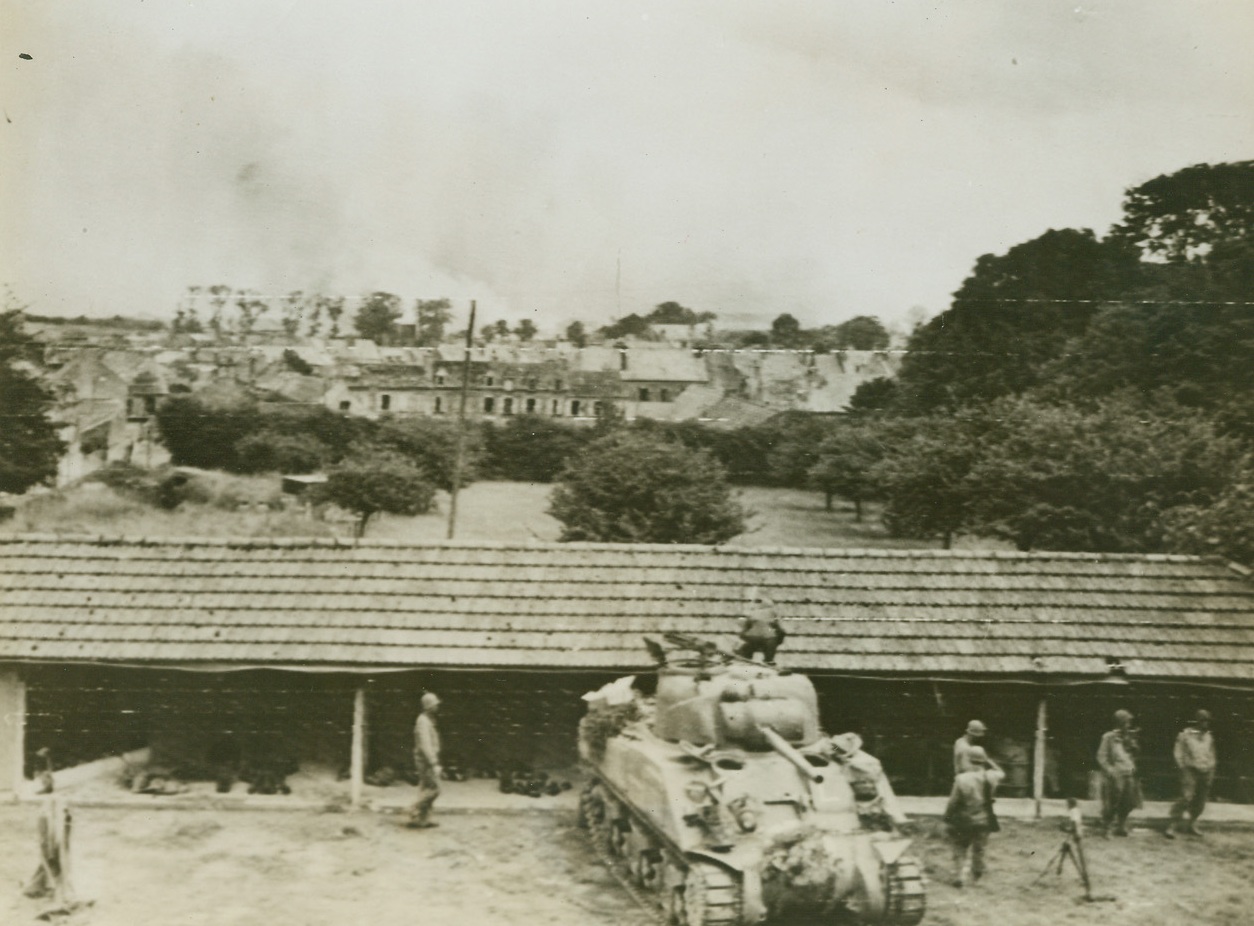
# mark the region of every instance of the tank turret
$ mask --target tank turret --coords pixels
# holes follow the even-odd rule
[[[580,804],[581,817],[596,845],[640,887],[652,892],[673,922],[685,926],[741,926],[842,909],[863,921],[912,926],[922,918],[926,899],[920,866],[907,854],[909,840],[900,832],[905,820],[878,762],[842,737],[833,742],[821,729],[816,692],[809,678],[735,656],[701,639],[668,633],[669,651],[656,641],[647,641],[658,664],[655,696],[646,699],[626,678],[586,697],[590,708],[580,728],[580,751],[591,775]]]

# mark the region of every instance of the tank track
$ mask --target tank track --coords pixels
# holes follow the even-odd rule
[[[661,926],[739,926],[742,913],[742,890],[740,876],[711,862],[688,859],[644,821],[603,783],[593,780],[580,795],[578,824],[589,831],[589,840],[597,856],[633,900]],[[926,882],[920,864],[908,855],[883,869],[883,879],[887,896],[883,916],[876,921],[887,926],[918,926],[926,913]],[[659,855],[653,863],[629,859],[631,843],[629,830],[620,825],[624,819],[644,835]],[[683,886],[668,889],[662,867],[668,864],[683,873]]]
[[[599,782],[593,781],[581,794],[579,806],[579,825],[587,829],[592,846],[601,861],[637,904],[647,911],[661,926],[736,926],[741,922],[742,890],[740,879],[737,875],[713,863],[689,859],[658,835],[625,804]],[[648,842],[648,849],[634,858],[630,828],[633,824]],[[682,873],[682,886],[667,887],[669,881],[676,880],[675,873]],[[664,870],[668,865],[672,869],[670,879]]]
[[[883,922],[895,926],[916,926],[924,917],[926,910],[926,884],[920,864],[909,856],[900,859],[893,865],[887,866],[884,874],[886,885],[887,900]]]

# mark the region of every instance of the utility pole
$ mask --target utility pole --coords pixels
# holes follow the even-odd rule
[[[449,513],[446,539],[454,539],[456,521],[457,501],[462,471],[465,439],[465,420],[470,374],[470,366],[476,311],[476,301],[472,299],[469,322],[466,334],[455,450],[454,464],[451,479]]]

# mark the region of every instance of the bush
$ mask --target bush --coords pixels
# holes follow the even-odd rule
[[[562,541],[586,541],[717,544],[743,532],[745,512],[731,496],[724,469],[709,455],[664,438],[620,429],[592,442],[584,453],[567,465],[551,498],[550,513],[563,524]]]
[[[360,453],[331,468],[327,473],[328,481],[314,492],[313,498],[316,503],[330,503],[358,515],[357,536],[362,536],[370,519],[381,512],[413,516],[426,513],[433,505],[436,489],[425,472],[403,456],[384,450],[364,448]]]
[[[235,448],[237,471],[245,473],[273,472],[295,474],[305,474],[314,472],[322,468],[330,454],[326,445],[310,434],[287,434],[266,430],[256,434],[247,436],[238,441]]]
[[[589,430],[535,416],[521,416],[511,419],[502,427],[486,424],[484,431],[486,467],[493,477],[512,481],[548,483],[554,480],[568,461],[587,444],[591,436]]]

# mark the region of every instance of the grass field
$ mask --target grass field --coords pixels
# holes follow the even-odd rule
[[[276,497],[278,477],[228,477],[214,474],[230,499],[257,499],[255,503],[232,506],[186,503],[175,511],[166,511],[120,496],[102,485],[88,484],[26,500],[12,519],[0,525],[3,533],[29,532],[147,537],[207,536],[212,537],[350,537],[354,528],[351,519],[325,521],[312,518],[299,506],[278,510],[263,503]],[[742,503],[750,513],[748,531],[728,542],[731,547],[936,548],[940,543],[900,540],[887,536],[874,506],[868,506],[862,523],[855,522],[852,506],[838,501],[828,513],[819,492],[751,487],[739,490]],[[546,513],[550,484],[479,481],[459,493],[455,540],[520,543],[557,541],[561,525]],[[367,538],[431,543],[447,538],[449,498],[441,492],[435,511],[419,517],[377,516],[368,527]],[[994,548],[995,542],[962,538],[957,546],[969,548]]]
[[[351,537],[354,524],[347,515],[327,521],[310,516],[299,504],[277,508],[278,477],[231,477],[213,472],[214,495],[210,502],[186,502],[174,511],[163,511],[94,482],[24,499],[14,517],[0,524],[0,533],[26,532],[135,537]],[[876,506],[866,506],[864,522],[855,522],[853,506],[837,501],[830,512],[825,510],[821,493],[784,489],[748,487],[736,491],[750,516],[747,530],[727,543],[731,547],[858,547],[915,549],[939,546],[939,542],[906,541],[887,536]],[[547,513],[549,484],[514,482],[477,482],[459,492],[455,540],[518,543],[558,541],[563,527]],[[366,538],[424,543],[444,540],[448,534],[449,496],[441,491],[433,512],[417,517],[376,516],[367,528]],[[999,548],[995,541],[959,537],[958,548]]]

